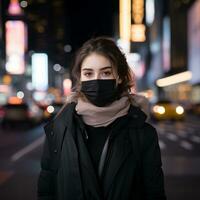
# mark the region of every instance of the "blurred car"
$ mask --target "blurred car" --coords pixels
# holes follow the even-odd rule
[[[42,110],[36,103],[32,102],[28,102],[29,110],[29,117],[34,123],[38,123],[42,122],[43,116],[43,112]]]
[[[22,103],[8,103],[3,107],[4,111],[4,115],[2,119],[2,126],[5,127],[11,126],[13,125],[17,125],[21,126],[22,124],[28,126],[33,125],[41,121],[42,117],[42,113],[39,112],[38,107],[35,106],[37,105],[28,104],[24,102],[20,102]]]
[[[185,112],[183,107],[180,105],[176,103],[174,103],[168,100],[160,100],[152,106],[151,112],[151,116],[153,120],[183,120],[185,116]]]
[[[48,105],[44,106],[46,105],[41,106],[41,107],[43,110],[43,119],[46,120],[53,118],[60,110],[62,108],[63,104],[62,102],[53,102],[52,104]]]

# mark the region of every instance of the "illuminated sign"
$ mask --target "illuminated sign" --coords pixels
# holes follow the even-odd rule
[[[145,5],[146,9],[146,22],[149,26],[150,25],[153,23],[155,15],[155,0],[146,0],[146,7]]]
[[[123,44],[120,46],[125,46],[125,53],[129,53],[130,51],[130,41],[137,42],[144,42],[146,39],[145,35],[145,31],[146,29],[144,23],[143,25],[144,13],[144,0],[132,0],[132,8],[131,5],[131,0],[120,0],[120,20],[119,18],[120,24],[119,23],[120,29],[120,44]],[[133,23],[131,26],[131,21],[133,21]],[[128,45],[128,49],[127,47]]]
[[[126,43],[127,49],[126,47],[126,51],[130,52],[130,42],[131,26],[131,0],[120,0],[120,25],[119,23],[120,29],[120,37],[121,43]]]
[[[131,41],[134,42],[144,42],[146,40],[145,31],[146,29],[144,24],[141,23],[143,23],[144,13],[144,0],[133,0],[132,3],[132,19],[134,23],[131,27]]]
[[[10,5],[9,3],[8,13],[11,15],[18,15],[22,14],[22,11],[19,5],[19,4],[18,0],[11,0]]]
[[[132,24],[131,31],[131,40],[134,42],[144,42],[146,39],[145,33],[146,27],[142,24]]]
[[[188,67],[191,72],[192,72],[193,76],[191,80],[191,83],[194,84],[200,83],[200,11],[200,1],[196,1],[192,6],[189,11],[188,14]]]
[[[144,16],[144,0],[133,0],[132,3],[132,19],[133,19],[135,24],[142,24]]]
[[[164,87],[175,84],[191,80],[192,78],[192,72],[188,71],[186,71],[181,73],[180,73],[167,77],[160,79],[157,80],[156,83],[158,87]]]
[[[171,36],[170,26],[170,22],[169,17],[165,17],[163,20],[163,39],[162,44],[163,52],[162,50],[163,56],[163,68],[165,72],[168,71],[169,71],[170,67],[170,49],[171,39],[170,34]]]
[[[24,59],[25,53],[26,43],[25,43],[27,35],[26,34],[26,30],[25,25],[23,21],[15,20],[17,21],[7,21],[5,25],[6,25],[6,69],[8,73],[13,74],[23,74],[25,70],[25,57]]]
[[[48,58],[47,54],[43,53],[36,53],[32,55],[32,84],[34,89],[38,91],[46,91],[48,88]]]

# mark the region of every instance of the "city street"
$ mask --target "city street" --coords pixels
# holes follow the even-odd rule
[[[159,123],[156,125],[159,136],[159,141],[160,147],[162,151],[162,156],[163,166],[165,177],[165,185],[167,196],[169,200],[187,200],[189,199],[196,200],[200,199],[200,193],[199,189],[200,183],[200,138],[200,134],[199,130],[200,126],[199,122],[199,118],[190,117],[192,118],[187,119],[184,123],[180,122],[169,123]]]
[[[168,200],[200,200],[200,72],[199,68],[200,58],[200,0],[103,0],[99,1],[91,0],[58,0],[54,1],[42,0],[0,0],[0,200],[37,200],[37,182],[40,170],[40,163],[45,136],[43,127],[47,121],[57,116],[66,102],[77,101],[76,114],[81,116],[86,124],[87,147],[93,163],[99,175],[105,178],[101,190],[92,175],[86,175],[94,169],[86,170],[85,164],[89,164],[87,154],[82,147],[82,138],[77,137],[77,142],[79,162],[70,158],[76,158],[77,153],[73,149],[74,141],[65,139],[68,143],[63,142],[62,161],[59,166],[61,175],[57,177],[59,184],[57,190],[58,195],[63,200],[79,199],[81,189],[86,199],[99,199],[105,195],[111,199],[127,200],[133,198],[130,190],[133,186],[134,178],[134,156],[129,153],[130,148],[119,138],[117,145],[109,145],[110,140],[106,140],[108,135],[107,131],[112,133],[118,126],[111,126],[107,128],[115,119],[126,114],[129,107],[129,101],[137,105],[150,115],[149,123],[157,129],[163,169],[166,195]],[[146,182],[146,186],[157,193],[153,196],[164,196],[162,174],[157,170],[144,162],[147,170],[137,175],[150,179],[146,172],[154,170],[154,174],[152,179]],[[149,154],[145,154],[145,161],[160,160],[160,156],[153,145],[147,145]],[[62,129],[63,121],[71,123],[71,112],[66,111],[61,117],[61,121],[54,125],[56,132]],[[126,127],[124,131],[133,130],[140,126],[141,115],[133,113],[133,119],[138,118],[138,126]],[[44,172],[44,181],[39,188],[43,193],[46,183],[52,180]],[[115,177],[115,165],[117,175],[111,185],[105,177]],[[119,174],[117,170],[118,160],[124,168]],[[79,129],[69,130],[78,135]],[[59,149],[55,148],[52,152],[59,153]],[[151,138],[144,142],[151,144]],[[81,125],[81,120],[74,122]],[[109,165],[114,167],[100,168]],[[151,135],[151,127],[147,132]],[[155,176],[157,185],[153,182]],[[120,128],[115,132],[121,132]],[[71,180],[75,180],[74,186]],[[117,125],[122,122],[116,121]],[[126,177],[124,171],[128,174]]]
[[[26,199],[35,200],[36,198],[36,188],[37,178],[39,171],[40,167],[40,163],[39,161],[42,149],[42,145],[44,138],[42,126],[40,126],[33,129],[34,130],[24,131],[13,130],[5,131],[1,130],[0,133],[0,199],[5,200],[11,200],[15,199],[20,200],[28,200]]]
[[[200,130],[199,118],[195,117],[191,117],[182,122],[161,122],[154,124],[157,128],[159,137],[159,142],[162,153],[163,167],[165,175],[165,184],[167,196],[169,200],[187,200],[189,199],[196,200],[200,199],[200,193],[199,189],[200,183],[200,158],[199,154],[200,150],[200,135],[199,128]],[[44,139],[43,125],[39,126],[27,131],[19,130],[6,130],[8,131],[1,130],[0,135],[0,194],[1,200],[36,200],[36,187],[37,179],[40,167],[40,158],[42,150],[42,146]]]

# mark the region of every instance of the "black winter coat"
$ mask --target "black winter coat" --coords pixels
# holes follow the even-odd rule
[[[105,171],[101,186],[99,182],[98,178],[93,167],[87,150],[84,144],[84,136],[85,132],[84,128],[77,123],[77,116],[74,109],[76,103],[71,103],[66,106],[54,120],[50,122],[44,127],[46,135],[46,139],[43,153],[41,161],[41,170],[38,181],[38,200],[138,200],[142,199],[149,200],[165,200],[164,184],[160,150],[158,143],[158,139],[156,131],[151,125],[145,122],[146,118],[145,114],[137,107],[131,106],[128,114],[129,120],[126,126],[115,130],[116,132],[115,137],[110,140],[107,155],[107,161],[105,165]]]

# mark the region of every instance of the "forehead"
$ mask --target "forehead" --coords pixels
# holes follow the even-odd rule
[[[111,61],[106,57],[102,55],[95,53],[93,53],[89,55],[83,60],[81,67],[82,70],[88,68],[86,69],[91,69],[96,70],[107,67],[109,67],[113,68],[112,65]]]

